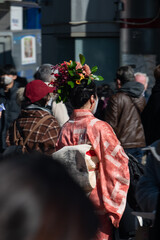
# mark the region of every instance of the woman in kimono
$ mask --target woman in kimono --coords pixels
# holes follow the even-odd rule
[[[82,77],[71,86],[68,96],[71,103],[74,109],[69,121],[65,123],[61,130],[57,144],[57,151],[65,146],[70,146],[82,144],[90,144],[92,147],[99,161],[98,172],[96,183],[96,187],[90,192],[89,197],[96,207],[100,222],[100,227],[97,234],[97,240],[111,240],[113,233],[113,227],[119,228],[119,223],[125,208],[128,189],[129,187],[129,179],[128,158],[125,153],[111,126],[104,122],[94,117],[98,103],[98,99],[96,91],[96,86],[93,78],[95,77],[90,70],[88,65],[83,66],[77,62],[76,69],[78,69]],[[67,76],[67,68],[65,68],[65,72]],[[69,69],[70,67],[74,63],[70,63]]]

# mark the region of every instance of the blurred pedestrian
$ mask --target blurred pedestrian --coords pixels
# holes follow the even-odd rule
[[[29,133],[32,132],[32,133],[25,146],[27,153],[35,150],[50,155],[55,151],[55,147],[59,133],[60,127],[57,121],[53,115],[51,115],[50,111],[45,107],[50,98],[49,93],[53,92],[54,88],[46,85],[43,81],[39,80],[34,80],[29,83],[26,86],[24,94],[25,96],[25,100],[23,104],[23,107],[19,116],[16,120],[16,135],[18,140],[17,144],[22,146]],[[14,132],[14,122],[7,133],[7,139],[6,141],[8,146],[15,145]],[[35,125],[42,119],[47,116],[49,117],[44,122],[40,124],[36,130],[32,131]],[[23,138],[23,143],[22,141]]]
[[[106,109],[109,98],[114,92],[110,87],[110,85],[108,84],[103,84],[97,87],[98,102],[98,105],[97,110],[94,116],[99,119],[104,121],[105,119],[105,109]]]
[[[2,111],[1,117],[0,120],[0,151],[1,153],[5,150],[6,146],[6,133],[9,127],[13,121],[17,118],[19,114],[21,109],[19,105],[17,104],[16,99],[16,95],[18,88],[18,86],[16,82],[15,83],[16,76],[6,68],[1,68],[0,71],[0,101],[1,105],[3,102],[5,109],[5,111]]]
[[[65,105],[62,101],[58,103],[56,103],[57,95],[52,93],[52,95],[49,102],[48,101],[48,106],[51,110],[53,114],[61,126],[67,121],[69,120],[69,118],[66,106]],[[42,64],[38,69],[35,74],[35,79],[39,79],[48,84],[52,81],[54,81],[54,75],[52,75],[52,70],[53,66],[50,64]]]
[[[137,188],[136,195],[137,201],[142,211],[148,212],[152,212],[156,210],[157,208],[158,197],[160,193],[160,187],[159,189],[160,183],[160,173],[159,175],[160,169],[160,140],[157,140],[151,145],[144,149],[148,152],[147,156],[147,160],[146,162],[144,175],[141,177],[138,183]]]
[[[142,94],[145,98],[146,99],[146,103],[147,103],[149,98],[149,93],[148,95],[147,91],[149,80],[149,76],[148,78],[147,74],[139,72],[137,72],[133,75],[135,76],[135,81],[140,83],[144,85],[144,92]]]
[[[17,72],[16,67],[12,64],[6,64],[4,67],[4,68],[6,75],[12,78],[16,84],[18,88],[25,87],[27,84],[28,83],[26,78],[24,77],[19,76]]]
[[[157,65],[154,71],[155,84],[152,90],[152,92],[146,106],[143,111],[142,114],[142,121],[144,129],[146,141],[146,144],[149,145],[156,141],[156,140],[160,139],[160,130],[159,126],[160,120],[160,81],[160,65]]]
[[[31,153],[3,159],[0,163],[0,232],[1,240],[58,240],[62,239],[71,240],[90,240],[94,238],[96,234],[98,225],[98,220],[93,205],[79,186],[72,179],[61,164],[51,157],[42,154],[34,153]]]
[[[145,139],[143,127],[141,120],[141,113],[145,106],[145,98],[141,95],[144,91],[144,86],[140,83],[135,81],[134,72],[131,66],[121,66],[117,71],[116,76],[116,80],[117,92],[110,97],[108,103],[106,110],[105,118],[106,122],[110,124],[113,128],[126,153],[132,154],[137,160],[141,162],[143,154],[141,147],[145,147]]]

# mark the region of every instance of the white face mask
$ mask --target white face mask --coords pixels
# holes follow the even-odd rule
[[[98,106],[98,101],[99,101],[98,97],[97,97],[93,111],[92,110],[93,116],[95,114]]]
[[[13,80],[11,77],[7,76],[3,76],[4,85],[9,85]]]

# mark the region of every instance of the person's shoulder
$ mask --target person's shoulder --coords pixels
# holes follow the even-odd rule
[[[119,104],[117,105],[122,104],[123,104],[127,103],[128,105],[128,100],[129,96],[124,92],[117,92],[113,94],[109,99],[108,103],[113,104]]]
[[[52,115],[51,114],[49,114],[45,116],[48,116],[48,120],[47,118],[46,123],[48,123],[47,126],[48,124],[48,129],[53,127],[56,128],[60,128],[60,125],[56,118]]]
[[[89,125],[93,127],[94,125],[94,129],[95,129],[100,132],[107,132],[105,131],[113,132],[113,130],[111,126],[111,124],[110,126],[107,122],[94,117],[90,119],[89,124]]]
[[[127,98],[128,96],[125,92],[121,91],[118,91],[114,93],[109,99],[116,99],[123,98]]]

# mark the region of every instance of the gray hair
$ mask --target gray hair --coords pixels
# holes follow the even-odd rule
[[[52,68],[51,70],[52,65],[50,64],[42,64],[38,69],[36,72],[36,79],[42,80],[44,82],[50,82],[52,77],[51,78]]]
[[[139,75],[140,75],[144,76],[146,80],[146,84],[150,83],[149,82],[149,78],[146,73],[138,72],[137,71],[134,75],[135,77]]]

